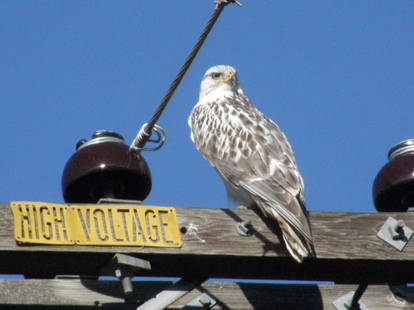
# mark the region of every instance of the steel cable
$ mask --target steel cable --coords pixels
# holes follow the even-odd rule
[[[207,23],[184,62],[161,101],[150,120],[142,126],[140,130],[130,146],[129,147],[138,151],[144,150],[144,145],[148,142],[154,127],[182,79],[193,61],[208,35],[226,5],[230,3],[235,3],[240,6],[242,5],[236,0],[215,0],[215,8]]]

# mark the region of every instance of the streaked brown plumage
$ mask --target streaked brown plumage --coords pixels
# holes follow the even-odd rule
[[[301,263],[304,257],[313,255],[312,237],[304,201],[304,186],[290,145],[284,134],[275,123],[260,112],[249,100],[244,94],[237,79],[236,70],[230,66],[222,66],[211,67],[205,74],[200,85],[200,91],[199,102],[195,105],[189,118],[189,125],[191,129],[191,138],[202,155],[216,170],[223,180],[229,197],[236,202],[252,208],[258,207],[266,216],[274,219],[279,223],[287,248],[294,259]]]

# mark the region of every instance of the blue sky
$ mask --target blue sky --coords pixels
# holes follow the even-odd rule
[[[238,75],[247,96],[266,114],[278,123],[291,141],[304,182],[308,210],[374,212],[371,194],[372,182],[380,167],[386,163],[388,149],[399,141],[414,137],[412,115],[414,99],[414,2],[401,0],[345,1],[258,1],[244,0],[242,9],[232,4],[226,8],[158,123],[167,130],[167,142],[160,151],[143,153],[151,169],[153,180],[153,189],[145,204],[223,208],[230,206],[220,179],[198,153],[190,140],[187,118],[198,97],[199,83],[206,69],[215,64],[230,64],[238,69]],[[1,201],[20,200],[63,202],[60,185],[63,168],[79,139],[88,137],[98,129],[114,130],[122,134],[129,144],[143,123],[149,119],[212,12],[213,0],[141,1],[15,1],[1,0],[0,5],[0,112],[2,117],[0,132],[3,147],[0,158],[0,187]]]

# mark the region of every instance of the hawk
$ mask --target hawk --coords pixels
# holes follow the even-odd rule
[[[294,155],[290,145],[285,135],[274,122],[257,109],[244,94],[237,77],[236,71],[233,67],[226,65],[218,65],[207,70],[200,84],[199,101],[194,107],[188,120],[191,131],[191,138],[199,152],[216,170],[224,182],[229,198],[235,202],[256,210],[260,210],[265,216],[277,221],[281,230],[285,244],[289,252],[296,261],[301,262],[305,257],[314,255],[311,231],[304,200],[304,183],[299,173]]]

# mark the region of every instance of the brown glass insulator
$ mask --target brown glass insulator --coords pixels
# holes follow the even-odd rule
[[[373,197],[376,209],[379,211],[394,212],[405,212],[410,208],[414,207],[414,139],[410,139],[401,142],[391,148],[388,154],[389,161],[379,172],[374,180],[373,189]]]
[[[102,198],[110,198],[142,201],[147,197],[151,189],[152,184],[150,171],[146,162],[139,152],[130,149],[121,135],[110,131],[101,130],[96,132],[89,141],[81,140],[77,143],[76,151],[70,158],[65,166],[62,177],[62,189],[65,202],[70,203],[96,203]]]

